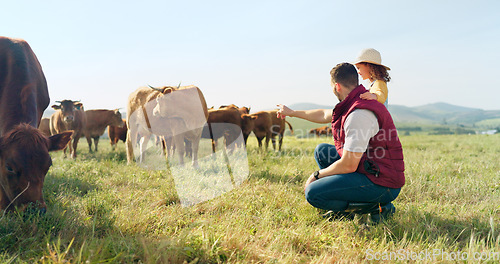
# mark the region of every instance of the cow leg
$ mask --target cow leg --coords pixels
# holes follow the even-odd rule
[[[216,140],[212,138],[211,140],[212,146],[212,150],[214,154],[216,152],[216,148],[217,142]]]
[[[186,152],[186,157],[191,158],[193,158],[193,144],[190,140],[186,140],[185,138],[184,142],[185,140]]]
[[[70,142],[68,146],[69,148],[69,153],[70,157],[73,157],[73,149],[74,141],[77,139],[73,138]]]
[[[144,136],[140,139],[139,146],[140,155],[139,162],[143,162],[145,158],[145,154],[146,148],[150,139],[151,134],[147,136]]]
[[[70,148],[71,152],[71,157],[74,159],[76,159],[77,155],[77,147],[80,136],[79,134],[78,136],[74,138],[73,142],[73,146],[72,151]]]
[[[268,150],[269,140],[271,139],[272,135],[271,133],[267,133],[266,136],[265,148],[266,152]]]
[[[196,138],[191,142],[192,150],[192,166],[196,168],[198,168],[198,156],[199,142],[201,137],[201,133],[200,135],[200,138]]]
[[[249,134],[243,134],[244,144],[245,148],[247,144],[247,140],[249,136]]]
[[[130,129],[127,130],[126,143],[126,147],[127,161],[129,165],[133,160],[134,156],[133,149],[132,141],[132,137]],[[135,140],[135,137],[134,138]],[[134,143],[135,145],[135,142]]]
[[[173,141],[174,141],[174,145],[178,154],[179,158],[179,163],[182,167],[184,164],[185,147],[184,142],[184,135],[182,134],[174,134]]]
[[[86,136],[87,141],[89,148],[89,153],[92,153],[92,147],[91,149],[92,143],[92,138],[90,136]]]
[[[271,140],[274,152],[276,149],[276,137],[273,135],[271,138]]]
[[[279,141],[279,151],[281,151],[282,144],[283,142],[284,134],[283,132],[280,136]]]
[[[257,137],[259,150],[262,150],[262,141],[264,137]]]
[[[165,138],[166,137],[162,136],[160,138],[162,150],[162,156],[163,154],[168,161],[168,150],[166,144]]]
[[[98,152],[98,148],[99,136],[98,136],[94,138],[95,152]]]
[[[188,132],[187,131],[185,140],[186,142],[186,146],[190,146],[191,148],[192,161],[192,165],[195,169],[199,167],[198,162],[198,155],[199,145],[202,135],[202,129],[195,129],[193,130]]]

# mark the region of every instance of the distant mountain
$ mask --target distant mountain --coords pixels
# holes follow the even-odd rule
[[[471,108],[449,104],[447,103],[440,102],[414,107],[410,107],[399,105],[389,105],[389,110],[393,118],[396,123],[438,124],[444,124],[470,126],[481,125],[483,126],[494,127],[500,126],[500,110],[484,110],[476,108]],[[307,110],[316,109],[331,109],[335,106],[320,105],[312,103],[297,103],[289,106],[290,108],[295,109]]]

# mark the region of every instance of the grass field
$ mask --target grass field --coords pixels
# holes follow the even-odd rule
[[[80,140],[78,160],[64,159],[62,152],[52,153],[54,163],[45,180],[44,195],[48,208],[47,214],[40,216],[11,212],[0,216],[0,262],[5,263],[206,263],[359,263],[388,258],[404,263],[420,259],[430,263],[464,261],[474,263],[481,259],[485,262],[496,263],[500,261],[500,135],[402,136],[406,167],[406,184],[394,204],[398,210],[392,219],[375,226],[366,224],[366,217],[357,217],[351,221],[327,221],[320,216],[321,212],[309,205],[304,199],[303,182],[316,168],[311,152],[318,143],[332,141],[328,138],[298,139],[294,137],[285,137],[283,152],[257,152],[255,137],[249,139],[248,154],[249,176],[239,187],[208,201],[185,207],[181,205],[172,176],[165,170],[148,170],[135,165],[127,165],[124,146],[120,141],[118,151],[112,152],[108,141],[101,140],[99,154],[88,153],[86,142]]]

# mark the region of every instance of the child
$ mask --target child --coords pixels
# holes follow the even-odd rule
[[[383,104],[387,106],[388,105],[387,100],[388,94],[387,83],[391,79],[387,71],[391,69],[381,63],[381,56],[379,52],[375,49],[369,48],[361,51],[354,63],[358,71],[363,80],[369,79],[371,83],[369,91],[359,96],[363,99],[370,100],[376,100]]]

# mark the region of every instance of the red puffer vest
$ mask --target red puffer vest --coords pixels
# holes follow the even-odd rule
[[[376,115],[379,126],[379,131],[375,136],[370,139],[367,151],[363,155],[356,171],[365,174],[375,184],[391,188],[400,188],[405,184],[403,153],[402,147],[397,134],[397,131],[390,114],[385,106],[375,100],[364,100],[360,98],[361,94],[368,91],[360,84],[342,101],[336,105],[333,111],[332,122],[332,130],[336,148],[339,155],[342,155],[345,138],[344,123],[349,114],[356,109],[364,109],[372,111]]]

